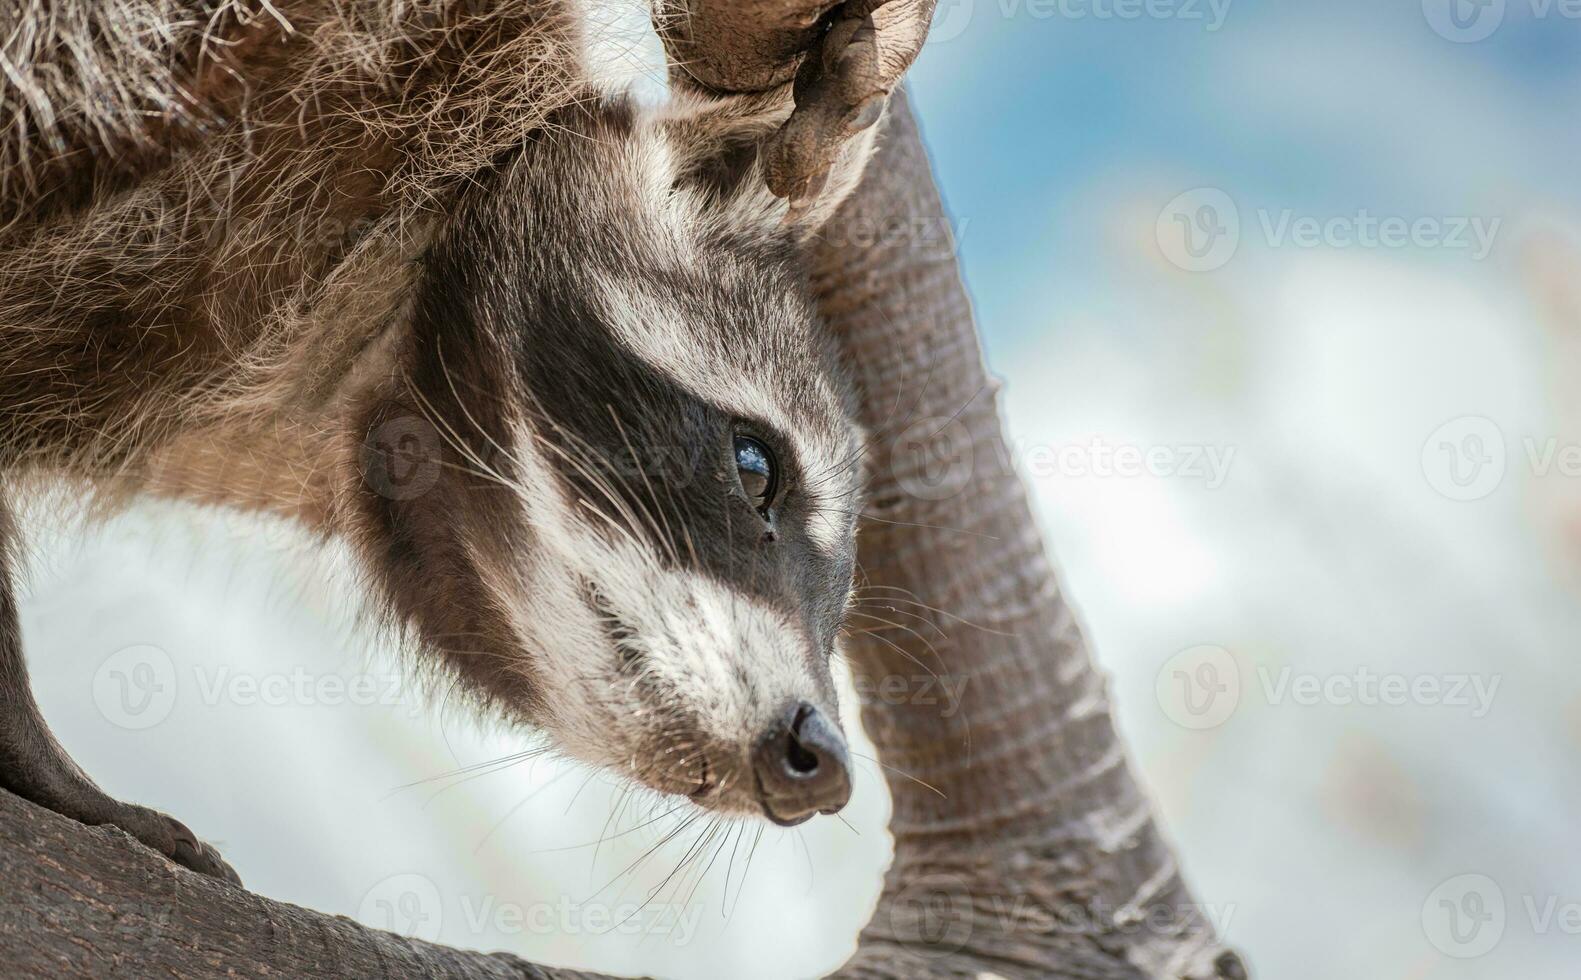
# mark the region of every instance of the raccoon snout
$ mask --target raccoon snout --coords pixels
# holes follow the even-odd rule
[[[771,821],[782,826],[795,826],[819,813],[832,814],[843,808],[851,797],[851,780],[847,747],[838,727],[817,708],[804,701],[789,707],[758,743],[752,754],[752,766],[764,812]]]

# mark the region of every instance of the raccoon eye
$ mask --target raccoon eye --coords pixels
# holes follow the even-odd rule
[[[764,443],[750,436],[737,435],[734,442],[734,450],[740,486],[748,499],[760,511],[766,511],[774,499],[778,483],[777,467],[772,453]]]

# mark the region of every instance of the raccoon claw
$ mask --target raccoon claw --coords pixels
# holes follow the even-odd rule
[[[174,841],[171,852],[166,855],[177,864],[199,873],[222,880],[239,887],[242,883],[240,877],[230,865],[221,858],[216,848],[198,839],[183,823],[167,816]]]
[[[788,121],[767,141],[764,154],[765,176],[771,192],[803,207],[818,195],[837,153],[851,138],[880,120],[888,97],[922,48],[936,0],[851,0],[834,12],[832,25],[803,60],[792,85],[795,107]]]
[[[201,874],[240,886],[241,879],[214,847],[202,841],[182,822],[161,812],[130,804],[122,804],[119,811],[108,815],[108,819],[95,820],[95,824],[115,826],[177,864]]]

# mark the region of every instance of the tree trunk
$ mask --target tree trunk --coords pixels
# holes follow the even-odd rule
[[[1114,726],[1104,677],[1095,667],[1045,553],[1040,531],[1007,449],[997,408],[998,382],[987,374],[946,217],[907,97],[894,99],[880,149],[859,189],[827,228],[814,257],[814,278],[822,309],[846,347],[860,386],[872,443],[866,459],[871,484],[859,552],[863,580],[850,657],[867,728],[877,745],[894,800],[895,858],[877,911],[842,976],[1165,977],[1243,977],[1237,956],[1219,946],[1161,834]]]

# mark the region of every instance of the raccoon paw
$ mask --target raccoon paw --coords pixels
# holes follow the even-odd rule
[[[116,802],[106,812],[94,814],[85,822],[116,827],[177,864],[196,872],[240,886],[241,879],[214,847],[202,841],[182,822],[161,812],[137,805]]]
[[[922,49],[937,0],[852,0],[833,11],[831,26],[808,53],[797,72],[793,87],[795,107],[787,122],[766,142],[764,158],[765,175],[771,192],[803,207],[819,195],[837,154],[849,140],[881,119],[888,97]]]

